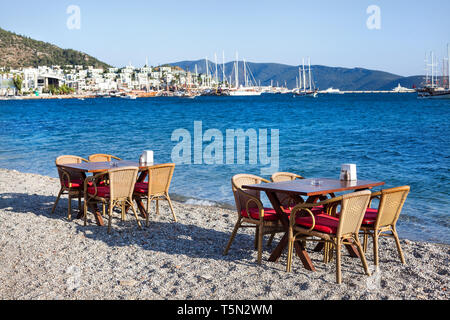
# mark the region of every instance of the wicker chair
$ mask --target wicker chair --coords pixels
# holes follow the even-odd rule
[[[370,275],[362,247],[360,242],[358,236],[364,216],[370,200],[371,192],[367,190],[348,194],[314,204],[299,204],[293,209],[290,217],[289,238],[289,246],[287,266],[287,272],[291,271],[293,255],[294,241],[318,241],[330,244],[336,249],[336,280],[339,285],[342,281],[341,270],[341,248],[343,244],[353,244],[352,241],[356,244],[366,274]],[[341,204],[341,208],[340,219],[326,214],[314,215],[311,209],[319,205],[323,205],[329,208],[335,208]]]
[[[118,161],[123,160],[119,158],[111,155],[105,154],[95,154],[90,156],[89,157],[89,162],[109,162],[113,160],[111,159],[120,160]]]
[[[260,192],[252,190],[242,190],[243,185],[259,184],[263,182],[267,183],[270,182],[257,176],[246,174],[241,174],[233,177],[231,182],[237,210],[238,218],[231,236],[223,254],[227,255],[237,233],[240,228],[256,228],[255,243],[255,247],[258,251],[257,261],[261,265],[262,255],[262,248],[263,236],[267,234],[272,234],[271,238],[269,242],[271,242],[275,233],[284,232],[278,216],[275,210],[270,208],[264,208],[260,198]]]
[[[139,168],[135,167],[122,167],[124,168],[113,169],[103,173],[98,174],[94,176],[86,178],[84,185],[84,195],[85,199],[84,206],[84,224],[87,225],[87,207],[91,204],[101,202],[103,210],[103,215],[105,215],[105,207],[108,203],[108,215],[109,219],[108,226],[108,233],[112,232],[111,231],[112,213],[114,208],[120,206],[122,210],[122,220],[126,219],[126,208],[131,207],[138,225],[141,229],[141,224],[138,218],[136,210],[134,206],[132,197]],[[99,182],[104,181],[104,176],[108,174],[108,179],[109,185],[98,185]]]
[[[379,262],[378,247],[378,240],[380,236],[385,236],[394,237],[396,244],[398,253],[402,264],[405,264],[405,259],[401,247],[396,227],[397,222],[401,213],[403,206],[410,191],[410,186],[404,186],[395,188],[383,190],[372,194],[372,199],[379,198],[380,200],[378,210],[369,208],[366,213],[361,230],[364,236],[364,241],[363,245],[365,253],[367,250],[368,236],[371,235],[373,240],[374,264],[377,266]],[[387,234],[384,232],[391,232],[391,234]]]
[[[301,176],[294,173],[284,172],[280,172],[273,174],[271,177],[271,181],[275,183],[289,181],[297,180],[297,179],[301,180],[306,178]],[[304,203],[304,200],[300,197],[297,198],[299,199],[294,199],[288,195],[282,193],[278,193],[276,194],[282,205],[285,209],[290,210],[296,205],[299,203]]]
[[[137,182],[134,192],[134,198],[147,198],[147,205],[146,226],[149,226],[150,203],[154,200],[156,201],[156,214],[159,214],[159,200],[167,200],[169,205],[175,222],[177,222],[177,218],[169,195],[169,190],[175,167],[175,164],[164,164],[160,165],[152,166],[141,171],[147,171],[148,178],[148,182]]]
[[[55,163],[57,167],[59,178],[60,178],[61,188],[58,195],[51,212],[53,214],[59,201],[61,196],[65,193],[69,194],[68,195],[68,219],[70,222],[72,218],[71,213],[71,202],[72,198],[78,198],[78,209],[81,213],[81,199],[83,196],[83,187],[84,181],[86,177],[84,173],[69,170],[60,168],[59,165],[87,162],[89,161],[85,159],[77,156],[65,155],[67,156],[61,156],[56,159]]]

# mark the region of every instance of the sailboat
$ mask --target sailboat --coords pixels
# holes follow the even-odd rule
[[[447,45],[447,52],[448,58],[444,60],[443,77],[443,86],[439,87],[437,77],[435,73],[435,68],[437,65],[434,59],[435,57],[433,52],[431,52],[431,64],[428,64],[428,57],[426,60],[427,66],[427,70],[426,83],[424,87],[417,90],[418,94],[418,98],[427,99],[450,99],[450,44]],[[431,67],[431,83],[430,83],[428,71],[428,67]],[[445,60],[447,60],[447,66],[445,66]],[[449,73],[446,75],[445,73]]]
[[[305,69],[305,59],[303,59],[302,62],[302,67],[299,67],[299,75],[298,88],[294,89],[293,91],[294,97],[300,96],[303,97],[312,97],[316,98],[318,95],[318,89],[316,89],[314,83],[312,79],[311,64],[309,58],[308,65],[309,70],[308,72],[308,76],[309,80],[307,85],[307,73]],[[303,88],[302,86],[303,83]]]
[[[240,85],[239,80],[239,67],[238,54],[236,54],[235,73],[235,88],[231,88],[229,91],[229,96],[261,96],[262,92],[259,87],[248,85],[253,83],[249,80],[248,73],[252,76],[251,71],[248,67],[246,63],[245,59],[243,60],[244,80],[245,84],[244,86]]]

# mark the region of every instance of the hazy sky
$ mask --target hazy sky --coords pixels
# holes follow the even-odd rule
[[[298,65],[303,57],[310,56],[313,64],[348,67],[362,67],[387,71],[406,76],[424,73],[426,53],[432,50],[442,59],[450,39],[450,0],[415,1],[411,0],[317,0],[313,1],[291,0],[231,0],[149,1],[139,0],[117,1],[113,0],[25,1],[2,1],[0,12],[0,27],[36,39],[50,42],[64,48],[71,48],[85,52],[115,66],[123,66],[131,62],[136,66],[143,65],[147,56],[151,65],[187,60],[203,59],[207,56],[212,60],[216,52],[221,62],[223,50],[227,61],[234,59],[235,53],[251,62],[275,62]],[[370,5],[377,5],[381,10],[381,29],[370,30],[366,23],[371,15],[366,12]],[[80,7],[81,29],[69,29],[67,9],[71,4]]]

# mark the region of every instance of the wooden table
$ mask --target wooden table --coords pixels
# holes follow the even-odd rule
[[[277,261],[288,244],[289,218],[283,211],[280,201],[277,194],[287,194],[293,198],[301,201],[301,196],[308,196],[307,203],[314,203],[323,198],[324,196],[338,192],[353,191],[358,191],[367,189],[371,189],[375,187],[384,185],[384,182],[362,180],[354,181],[342,181],[334,179],[322,178],[316,178],[314,179],[306,179],[282,182],[242,186],[243,189],[255,190],[265,192],[273,207],[279,216],[282,224],[286,231],[286,233],[272,253],[269,261],[273,262]],[[302,243],[295,242],[295,249],[305,268],[312,271],[316,271]],[[351,247],[347,247],[352,256],[357,256],[357,251]],[[313,185],[313,180],[322,182],[319,185]]]
[[[91,174],[101,173],[109,170],[132,166],[133,167],[138,167],[141,171],[141,172],[138,178],[137,182],[142,182],[146,179],[147,175],[147,171],[142,171],[148,167],[148,165],[142,166],[139,162],[122,160],[123,161],[101,162],[87,162],[71,164],[67,164],[59,165],[60,168],[70,171],[76,171],[86,173],[93,173]],[[147,213],[142,202],[142,199],[138,197],[135,197],[139,210],[142,216],[146,219]],[[93,210],[95,213],[95,217],[98,225],[103,226],[104,224],[100,211],[93,205]],[[81,218],[83,216],[83,212],[79,212],[78,218]]]

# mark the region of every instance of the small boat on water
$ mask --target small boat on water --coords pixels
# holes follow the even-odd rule
[[[136,95],[130,95],[132,94],[128,95],[121,96],[121,98],[126,99],[134,100],[138,98],[137,97]]]

